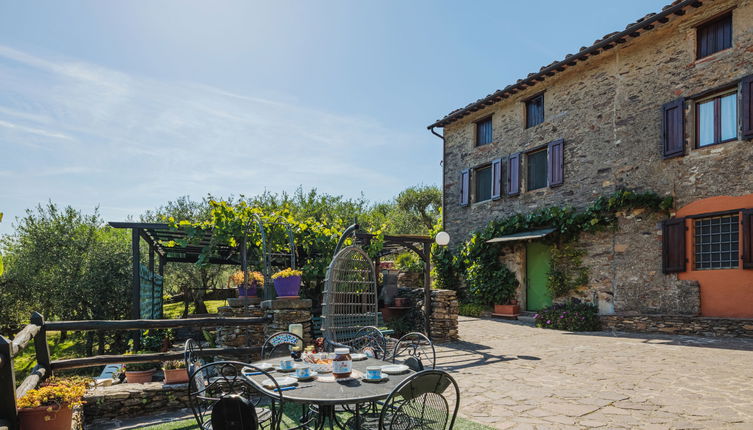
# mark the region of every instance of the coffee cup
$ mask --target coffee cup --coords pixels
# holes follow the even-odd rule
[[[294,367],[294,360],[291,358],[285,358],[281,360],[280,361],[280,369],[285,370],[292,370]]]
[[[381,379],[382,377],[381,367],[377,366],[368,366],[366,369],[366,378],[372,380]]]
[[[304,365],[300,365],[302,366],[297,367],[295,372],[297,377],[299,378],[303,378],[303,379],[311,377],[311,370],[310,366]]]

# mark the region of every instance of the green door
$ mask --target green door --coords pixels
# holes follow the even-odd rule
[[[538,242],[530,242],[527,246],[526,258],[527,282],[527,310],[532,311],[536,311],[552,304],[552,299],[547,288],[547,276],[550,265],[550,254],[548,245]]]

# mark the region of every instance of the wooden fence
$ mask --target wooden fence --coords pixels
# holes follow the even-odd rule
[[[174,328],[201,328],[225,326],[244,326],[268,323],[267,318],[221,317],[213,317],[182,319],[140,320],[122,320],[108,321],[100,320],[78,321],[53,321],[45,322],[42,315],[36,312],[31,315],[30,323],[15,336],[12,341],[0,335],[0,430],[18,430],[16,401],[29,390],[34,388],[46,378],[52,375],[55,371],[112,364],[148,362],[158,362],[183,358],[183,351],[173,352],[130,355],[104,355],[51,361],[47,336],[49,331],[138,330]],[[16,382],[13,359],[33,340],[36,356],[36,364],[29,376],[16,388]],[[205,356],[219,354],[246,357],[261,350],[261,346],[248,348],[215,348],[203,349],[200,353]]]

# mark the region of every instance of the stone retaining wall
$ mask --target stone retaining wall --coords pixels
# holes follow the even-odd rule
[[[458,340],[458,304],[456,292],[452,290],[437,289],[433,289],[431,293],[432,308],[429,317],[431,339],[436,342],[448,342]],[[410,299],[415,307],[419,312],[423,312],[424,291],[423,288],[415,288],[411,289],[402,287],[398,289],[397,297],[406,297]],[[424,332],[424,327],[417,327],[413,330]]]
[[[753,319],[730,319],[697,317],[677,315],[617,315],[600,315],[602,329],[629,332],[660,333],[683,335],[720,336],[725,337],[753,337]]]
[[[160,382],[154,382],[143,384],[126,383],[103,387],[98,387],[88,392],[84,398],[84,417],[87,422],[104,418],[122,418],[128,416],[146,415],[152,412],[161,412],[189,407],[187,384],[166,385]]]

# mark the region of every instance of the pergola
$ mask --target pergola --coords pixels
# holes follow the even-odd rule
[[[380,258],[383,256],[403,252],[407,250],[414,252],[424,263],[423,279],[424,297],[425,328],[428,336],[430,328],[429,316],[431,312],[431,246],[434,241],[430,236],[416,235],[384,235],[383,239],[384,243],[383,247],[379,254],[375,259],[375,267],[379,267]],[[376,235],[365,233],[360,231],[355,231],[355,237],[357,242],[367,247]]]
[[[156,261],[159,276],[164,276],[164,266],[169,262],[182,263],[197,263],[205,245],[209,245],[212,235],[211,231],[206,231],[200,241],[192,243],[182,247],[178,242],[188,237],[187,232],[179,229],[174,229],[164,223],[123,222],[112,222],[108,224],[114,228],[131,229],[132,245],[132,304],[131,313],[133,319],[140,319],[140,263],[141,259],[140,250],[140,240],[144,240],[149,248],[148,266],[150,273],[154,273]],[[246,270],[245,245],[238,248],[220,245],[215,247],[216,253],[208,258],[207,263],[214,264],[240,265]],[[176,242],[175,246],[166,246],[169,241]]]

